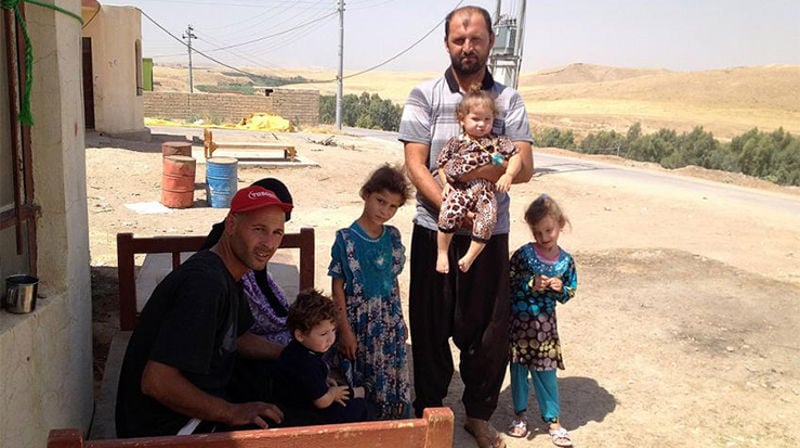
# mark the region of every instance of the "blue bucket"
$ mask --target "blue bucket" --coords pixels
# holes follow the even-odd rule
[[[230,157],[213,157],[206,160],[206,188],[208,204],[213,208],[225,208],[229,207],[232,199],[237,190],[238,184],[237,173],[238,159]]]

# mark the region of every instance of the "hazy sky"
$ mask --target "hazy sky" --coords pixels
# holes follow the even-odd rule
[[[696,70],[772,64],[800,64],[800,0],[538,0],[527,2],[524,35],[523,72],[580,62],[625,67],[646,67],[679,70]],[[179,39],[190,23],[194,28],[193,46],[220,61],[236,67],[290,68],[294,67],[335,69],[338,65],[339,20],[336,0],[101,0],[102,4],[137,6]],[[350,0],[345,2],[344,27],[344,71],[362,70],[380,64],[407,49],[433,29],[432,34],[380,70],[441,71],[448,63],[443,44],[443,26],[438,23],[458,4],[472,4],[485,7],[494,16],[497,0]],[[187,63],[187,49],[143,16],[142,21],[143,57],[154,57],[156,62]],[[516,16],[523,1],[501,1],[501,13]],[[214,64],[196,54],[192,61],[200,66]]]

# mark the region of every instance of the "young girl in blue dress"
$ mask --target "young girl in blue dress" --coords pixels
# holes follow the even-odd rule
[[[515,414],[508,430],[509,436],[524,437],[528,434],[527,410],[529,390],[528,374],[531,373],[541,417],[546,424],[553,443],[557,446],[573,446],[568,432],[559,423],[560,412],[556,368],[564,369],[560,344],[557,329],[556,302],[565,303],[574,296],[577,285],[577,276],[573,257],[558,245],[558,237],[569,221],[556,202],[544,193],[530,204],[525,214],[525,220],[532,232],[533,242],[526,243],[513,253],[510,263],[511,297],[512,309],[510,348],[510,365],[512,396]]]
[[[332,279],[332,295],[339,308],[337,320],[338,348],[343,357],[350,361],[353,386],[365,386],[367,399],[376,406],[378,419],[408,418],[410,397],[406,347],[407,331],[401,307],[398,278],[405,264],[405,252],[400,233],[396,227],[385,224],[410,197],[410,186],[403,173],[398,169],[384,164],[372,173],[359,192],[365,206],[361,215],[350,227],[337,230],[331,253],[332,258],[328,272]]]

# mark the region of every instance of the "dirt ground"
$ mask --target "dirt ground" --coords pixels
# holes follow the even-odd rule
[[[753,447],[792,447],[800,445],[800,335],[800,227],[797,215],[718,196],[694,194],[662,186],[584,175],[580,172],[541,172],[530,183],[512,186],[512,250],[530,239],[521,214],[529,201],[543,191],[559,200],[572,222],[571,230],[562,236],[561,245],[576,256],[580,284],[574,300],[558,309],[566,370],[559,373],[563,425],[570,430],[577,446],[617,447],[684,446]],[[205,206],[204,166],[198,164],[194,207],[165,214],[137,214],[124,204],[158,201],[161,187],[161,141],[201,136],[201,129],[177,129],[154,135],[150,143],[129,142],[92,134],[86,135],[87,181],[93,288],[96,375],[99,380],[108,345],[117,327],[115,233],[132,232],[138,235],[205,234],[227,211]],[[311,226],[316,229],[316,286],[330,290],[326,267],[335,230],[350,224],[362,211],[358,190],[368,172],[382,162],[402,163],[400,143],[336,134],[336,146],[322,146],[306,139],[319,141],[332,134],[280,134],[252,133],[237,135],[236,139],[294,141],[301,157],[319,163],[314,167],[239,166],[240,187],[266,176],[280,177],[291,189],[297,207],[287,231]],[[727,184],[726,188],[757,188],[767,197],[778,196],[800,201],[799,190],[775,187],[750,178],[689,168],[672,173],[702,177]],[[446,404],[456,412],[455,447],[476,446],[462,428],[464,416],[460,401],[461,381],[456,373]],[[503,429],[513,413],[507,380],[492,423]],[[541,429],[524,440],[507,438],[509,448],[553,446]],[[413,206],[409,203],[393,219],[409,246]],[[627,165],[634,169],[665,171],[656,167],[603,157],[603,161]],[[400,276],[402,291],[408,291],[408,269]],[[228,131],[215,131],[216,139],[223,139]],[[537,409],[533,397],[529,409]]]

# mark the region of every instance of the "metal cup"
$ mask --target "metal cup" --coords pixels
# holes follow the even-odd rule
[[[6,278],[6,285],[5,296],[3,303],[8,312],[22,314],[31,312],[35,310],[39,279],[33,276],[22,274],[15,274]]]

